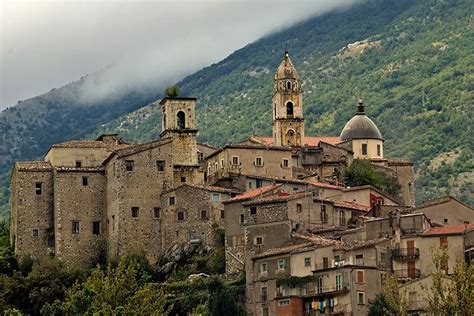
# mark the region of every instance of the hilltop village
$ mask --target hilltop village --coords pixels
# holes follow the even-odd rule
[[[452,273],[456,258],[472,259],[474,255],[474,209],[451,197],[441,197],[416,206],[413,163],[405,159],[384,157],[384,138],[376,125],[367,115],[362,100],[355,107],[355,115],[344,127],[339,136],[309,136],[305,134],[302,83],[287,51],[275,74],[272,102],[273,114],[272,135],[253,136],[241,142],[218,148],[199,143],[195,110],[196,98],[167,97],[155,103],[162,110],[162,132],[158,140],[140,144],[126,143],[116,134],[103,135],[94,140],[74,140],[51,146],[41,161],[18,162],[12,167],[11,242],[18,257],[28,256],[39,258],[52,255],[70,266],[91,266],[102,257],[111,260],[123,255],[142,254],[152,263],[158,263],[163,254],[177,245],[202,245],[212,247],[218,242],[219,230],[225,234],[226,274],[246,273],[246,307],[254,315],[362,315],[367,313],[367,305],[381,290],[381,282],[390,273],[407,288],[410,312],[416,313],[424,308],[421,298],[423,284],[428,284],[432,267],[432,247],[449,245],[449,260],[445,265],[446,273]],[[344,170],[356,160],[365,160],[375,170],[393,178],[399,189],[394,196],[372,185],[348,187],[344,182]]]

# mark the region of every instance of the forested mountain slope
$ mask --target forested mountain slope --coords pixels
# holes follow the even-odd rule
[[[354,114],[357,97],[363,97],[369,115],[378,125],[386,141],[385,148],[387,156],[411,158],[418,169],[417,190],[418,201],[440,194],[452,194],[473,205],[473,168],[472,147],[474,70],[472,53],[474,49],[473,32],[473,2],[468,0],[450,1],[420,0],[375,0],[343,12],[336,12],[312,19],[286,30],[253,43],[237,51],[221,62],[212,65],[184,79],[179,85],[185,95],[198,97],[198,120],[201,140],[217,145],[240,140],[251,134],[271,134],[271,98],[274,71],[280,62],[286,45],[304,83],[304,99],[307,134],[321,134],[338,135],[346,122]],[[96,133],[104,131],[118,131],[128,139],[145,140],[155,137],[159,130],[159,107],[149,106],[100,127]]]
[[[182,95],[198,97],[198,122],[201,140],[216,145],[240,140],[252,134],[271,134],[271,99],[274,72],[281,60],[286,45],[304,83],[304,99],[307,135],[320,134],[338,135],[346,122],[354,114],[356,101],[360,96],[364,99],[367,113],[377,124],[385,139],[386,156],[407,157],[414,161],[418,170],[417,189],[418,201],[444,192],[450,193],[473,205],[473,175],[472,141],[474,75],[473,2],[469,0],[370,0],[363,4],[308,20],[290,28],[257,41],[237,51],[222,61],[205,68],[181,81]],[[75,88],[81,81],[36,98],[25,101],[0,115],[0,169],[5,190],[11,164],[14,159],[32,159],[42,155],[50,144],[71,138],[92,137],[104,131],[117,131],[129,141],[143,141],[156,138],[160,130],[160,108],[155,106],[148,106],[104,124],[122,113],[133,111],[159,97],[161,90],[132,92],[124,96],[85,105],[76,101]],[[95,124],[103,124],[92,131]],[[6,204],[6,195],[0,203]],[[348,44],[360,42],[348,48]]]

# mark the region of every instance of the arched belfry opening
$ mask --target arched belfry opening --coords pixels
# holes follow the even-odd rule
[[[291,81],[287,81],[286,85],[288,90],[291,90],[292,88],[292,82]]]
[[[185,129],[185,113],[183,111],[179,111],[177,114],[177,128],[180,129]]]
[[[286,113],[288,117],[293,117],[294,113],[294,106],[293,102],[290,101],[286,103]]]

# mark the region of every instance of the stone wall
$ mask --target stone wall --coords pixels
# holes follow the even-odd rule
[[[54,253],[53,220],[53,173],[51,169],[47,169],[43,171],[36,170],[28,171],[15,168],[12,175],[11,185],[12,185],[11,235],[16,255],[20,257],[29,256],[36,258],[40,258]],[[37,194],[36,187],[36,183],[41,184],[41,194]]]
[[[101,170],[93,171],[86,168],[75,168],[68,170],[57,169],[54,173],[54,199],[55,223],[54,227],[56,256],[69,265],[88,266],[92,265],[99,260],[100,255],[105,255],[105,238],[107,235],[107,224],[105,218],[105,171]],[[73,222],[77,222],[78,227],[73,227]]]

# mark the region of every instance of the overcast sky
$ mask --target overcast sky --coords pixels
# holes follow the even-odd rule
[[[78,79],[84,75],[109,67],[101,81],[88,89],[90,97],[97,97],[143,84],[151,79],[160,80],[165,83],[177,81],[184,76],[221,59],[250,42],[309,17],[352,4],[362,0],[215,0],[123,1],[101,0],[94,1],[62,0],[0,0],[0,110],[21,100],[38,95]]]

